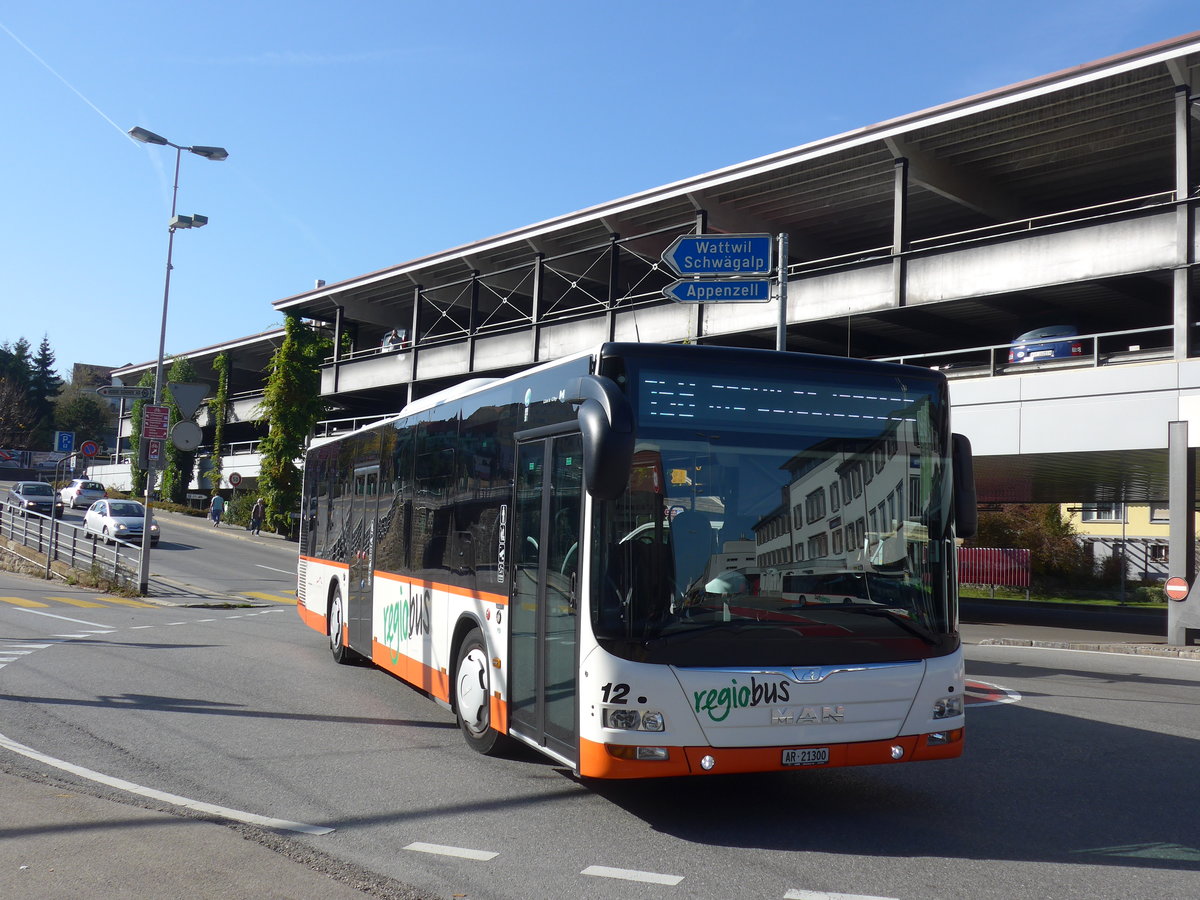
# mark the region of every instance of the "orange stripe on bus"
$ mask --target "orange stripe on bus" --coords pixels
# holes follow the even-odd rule
[[[398,652],[372,638],[372,662],[383,669],[420,689],[445,702],[449,702],[449,679],[445,672],[428,666],[420,661]]]
[[[953,758],[961,755],[963,750],[962,729],[952,733],[954,739],[944,744],[930,745],[924,735],[898,737],[891,740],[828,745],[830,760],[827,764],[809,767],[786,766],[782,764],[782,752],[786,747],[725,748],[668,746],[668,760],[658,761],[641,761],[621,758],[612,752],[609,745],[580,738],[579,771],[581,776],[614,779],[713,774],[747,773],[794,770],[798,768],[828,768]],[[712,756],[716,764],[707,771],[700,764],[704,756]],[[891,751],[894,746],[901,746],[905,752],[899,761],[892,758]]]
[[[304,624],[323,634],[327,632],[328,628],[326,616],[311,610],[302,604],[298,603],[296,608],[299,616]]]
[[[349,571],[349,564],[321,558],[302,555],[299,558],[308,562],[330,565],[345,570]]]
[[[507,715],[508,710],[506,701],[501,696],[499,692],[493,692],[490,701],[490,727],[502,734],[507,734],[508,730]]]
[[[428,580],[418,579],[382,570],[374,570],[374,576],[383,580],[394,581],[420,587],[434,589],[457,595],[503,605],[507,605],[509,601],[507,596],[488,592],[478,591]]]

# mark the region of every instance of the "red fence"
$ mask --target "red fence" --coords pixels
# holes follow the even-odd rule
[[[970,548],[960,547],[958,551],[958,579],[960,584],[973,584],[1007,586],[1025,588],[1030,587],[1030,551],[1025,549]]]

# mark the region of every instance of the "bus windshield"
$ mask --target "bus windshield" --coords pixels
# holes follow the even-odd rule
[[[626,360],[623,382],[637,413],[637,442],[628,490],[619,499],[593,505],[591,616],[595,636],[611,653],[642,661],[688,666],[819,665],[920,659],[948,654],[958,647],[946,401],[942,384],[912,368],[866,374],[849,365],[827,372],[802,363],[775,373],[719,374]]]

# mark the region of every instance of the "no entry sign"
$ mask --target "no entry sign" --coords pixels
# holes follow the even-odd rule
[[[1167,579],[1164,585],[1164,590],[1168,598],[1175,601],[1182,601],[1186,599],[1189,591],[1189,586],[1187,582],[1184,578],[1175,576]]]

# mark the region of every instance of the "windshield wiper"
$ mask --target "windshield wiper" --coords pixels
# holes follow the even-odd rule
[[[896,615],[907,611],[897,607],[861,606],[850,605],[833,607],[840,612],[848,612],[886,618],[890,621],[932,645],[940,644],[940,639],[936,634],[925,627],[902,614]]]

